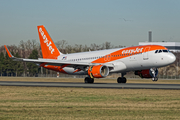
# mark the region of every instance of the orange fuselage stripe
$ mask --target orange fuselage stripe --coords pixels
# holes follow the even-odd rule
[[[168,49],[162,46],[156,45],[147,45],[143,46],[140,46],[130,47],[122,49],[119,50],[106,55],[106,56],[103,57],[95,60],[90,63],[104,63],[109,62],[120,59],[124,58],[138,54],[140,54],[146,52],[155,50],[160,49],[166,49],[166,50]]]

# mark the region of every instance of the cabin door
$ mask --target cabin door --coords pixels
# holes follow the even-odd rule
[[[148,56],[148,52],[150,49],[150,47],[146,47],[143,53],[143,60],[148,60],[149,59]]]

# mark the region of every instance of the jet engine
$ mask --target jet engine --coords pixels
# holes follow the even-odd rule
[[[158,69],[156,68],[151,68],[149,69],[143,70],[139,70],[134,72],[135,75],[138,75],[142,78],[155,78],[158,74]]]
[[[103,65],[97,65],[95,66],[90,66],[88,70],[88,75],[92,78],[102,78],[106,77],[109,73],[109,68],[107,66]]]

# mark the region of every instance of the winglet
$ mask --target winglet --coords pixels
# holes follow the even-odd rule
[[[12,58],[14,57],[10,52],[8,48],[7,49],[6,45],[4,45],[5,48],[9,57]]]

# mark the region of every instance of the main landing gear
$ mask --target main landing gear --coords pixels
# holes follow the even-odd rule
[[[94,79],[89,77],[86,77],[84,80],[85,83],[94,83]]]
[[[127,73],[121,73],[122,77],[118,77],[117,80],[118,83],[126,83],[127,81],[127,79],[123,76]]]
[[[125,77],[123,76],[127,73],[122,73],[122,75],[121,73],[122,77],[118,77],[117,79],[117,83],[126,83],[127,81]],[[84,80],[85,83],[94,83],[94,78],[88,77],[87,76]]]
[[[127,81],[125,77],[118,77],[117,80],[118,83],[126,83],[126,81]]]

